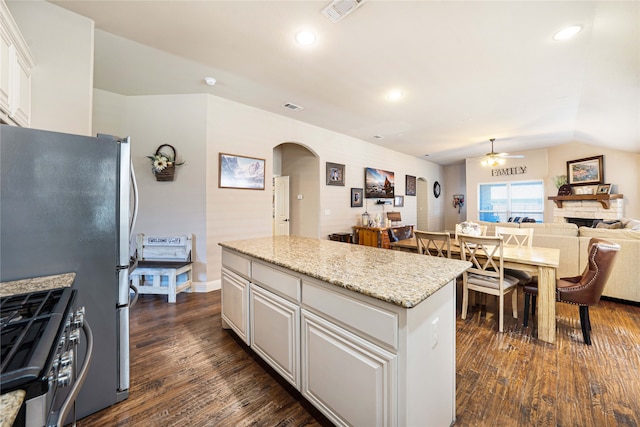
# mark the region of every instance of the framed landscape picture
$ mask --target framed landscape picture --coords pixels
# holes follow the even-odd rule
[[[365,198],[387,198],[394,199],[394,173],[392,172],[379,169],[370,168],[366,167],[365,170]]]
[[[567,174],[568,184],[575,186],[580,185],[590,185],[601,184],[604,182],[603,169],[603,155],[568,161],[567,162]]]
[[[219,188],[234,188],[241,189],[264,190],[265,186],[265,159],[255,158],[223,153],[219,153]]]

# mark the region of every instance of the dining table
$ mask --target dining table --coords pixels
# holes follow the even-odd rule
[[[556,337],[555,295],[556,285],[556,275],[560,260],[560,249],[552,248],[503,245],[503,256],[504,268],[517,269],[538,277],[538,313],[537,317],[538,323],[538,339],[550,343],[555,343]],[[400,240],[390,244],[391,249],[412,252],[417,252],[417,244],[415,236],[408,239]],[[460,247],[457,241],[451,238],[451,251],[452,257],[460,257]]]

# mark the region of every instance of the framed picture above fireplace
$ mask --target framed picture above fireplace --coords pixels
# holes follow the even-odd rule
[[[584,185],[589,185],[604,184],[603,155],[598,156],[568,161],[567,162],[567,174],[568,184],[573,186]]]

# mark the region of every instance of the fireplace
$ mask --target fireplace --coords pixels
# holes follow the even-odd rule
[[[565,217],[566,222],[575,224],[579,227],[592,227],[595,222],[599,222],[603,220],[601,219],[593,219],[583,218]]]
[[[579,226],[591,227],[594,221],[604,220],[605,221],[618,220],[623,217],[624,209],[624,201],[621,195],[612,195],[604,205],[597,195],[585,195],[583,196],[575,195],[564,198],[559,202],[555,201],[553,212],[554,222],[566,222],[573,223]],[[549,197],[550,200],[557,199]]]

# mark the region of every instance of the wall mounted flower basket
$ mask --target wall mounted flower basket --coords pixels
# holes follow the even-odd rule
[[[177,166],[184,164],[184,162],[176,163],[177,155],[177,151],[172,145],[164,144],[159,146],[153,156],[146,156],[152,161],[152,169],[157,181],[175,181],[175,170]],[[169,147],[173,154],[166,154],[160,150],[164,147]]]

